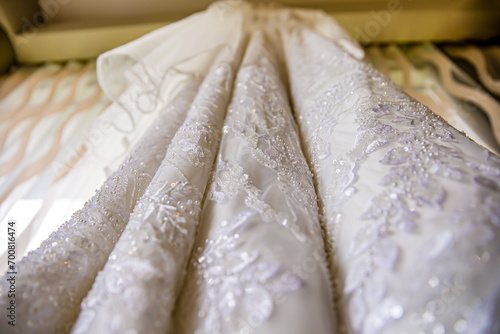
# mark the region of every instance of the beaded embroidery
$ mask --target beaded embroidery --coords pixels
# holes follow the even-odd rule
[[[102,268],[128,222],[129,216],[139,198],[143,194],[160,164],[159,155],[164,154],[175,132],[185,116],[186,111],[197,89],[197,83],[187,85],[170,106],[166,108],[144,138],[135,148],[116,173],[112,175],[89,201],[43,243],[37,250],[29,253],[18,265],[17,288],[24,293],[18,295],[18,312],[23,315],[16,325],[15,330],[25,333],[67,333],[78,313],[80,302],[90,288],[98,271]],[[1,279],[0,305],[4,306],[6,291],[5,280]]]
[[[498,197],[497,178],[498,162],[488,155],[486,164],[478,147],[473,147],[475,155],[467,155],[458,148],[472,145],[465,137],[421,104],[413,101],[371,67],[355,60],[330,43],[305,30],[301,41],[295,36],[289,37],[287,48],[292,89],[298,112],[297,119],[306,141],[307,153],[315,173],[329,236],[335,251],[335,262],[340,264],[332,274],[340,278],[337,305],[342,308],[349,330],[359,333],[378,333],[394,327],[403,332],[415,326],[424,332],[462,329],[466,326],[481,328],[487,328],[490,315],[481,323],[467,316],[466,293],[462,291],[460,297],[444,311],[437,312],[428,306],[437,291],[424,286],[426,282],[434,280],[442,282],[460,277],[460,284],[470,290],[474,275],[469,270],[473,260],[468,254],[490,254],[497,234],[494,229],[498,214],[488,205]],[[396,292],[397,288],[387,277],[397,278],[406,289],[422,285],[419,295],[432,297],[428,300],[421,300],[423,310],[415,313],[410,305],[420,305],[406,294]],[[465,210],[448,199],[452,186],[458,183],[461,189],[470,189],[473,206]],[[405,234],[423,239],[419,251],[421,259],[409,266],[408,251],[400,246]],[[357,217],[344,209],[356,197],[358,201],[368,193],[373,194]],[[457,261],[462,253],[463,262],[454,269],[454,274],[443,270],[439,275],[431,269],[449,260]],[[335,144],[347,140],[341,137],[342,127],[350,122],[356,124],[355,134],[345,134],[353,141],[346,148]],[[432,220],[438,233],[434,235],[419,234],[420,229],[428,229],[426,220]],[[477,305],[478,309],[487,310],[492,297],[487,294],[482,296]],[[468,238],[473,246],[466,247],[464,230],[481,234],[481,239]],[[344,242],[341,238],[345,230],[350,231],[350,249],[339,248]],[[367,175],[372,167],[382,177],[378,180],[370,180]],[[479,168],[470,168],[481,165],[483,170],[494,171],[487,177],[477,175]],[[490,289],[498,289],[493,282],[489,282]],[[493,266],[480,271],[494,271]],[[478,297],[489,289],[475,293]],[[343,274],[345,265],[350,269]],[[384,167],[369,165],[377,163]]]

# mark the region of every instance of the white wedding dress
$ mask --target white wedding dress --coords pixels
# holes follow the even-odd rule
[[[118,170],[76,214],[37,249],[18,263],[16,279],[16,327],[0,322],[1,333],[452,333],[500,333],[500,159],[475,143],[407,95],[361,59],[364,52],[332,19],[318,11],[251,5],[237,0],[213,4],[210,8],[99,57],[98,72],[103,89],[117,100],[121,91],[140,91],[157,119]],[[0,282],[0,308],[7,309],[8,282],[3,276]]]
[[[316,176],[318,195],[331,245],[333,274],[338,280],[337,291],[339,298],[337,306],[349,332],[362,333],[487,333],[499,331],[500,265],[499,251],[500,237],[500,159],[466,137],[419,103],[414,101],[370,66],[353,58],[331,42],[309,30],[301,29],[284,34],[287,63],[296,115],[304,140],[306,155]]]

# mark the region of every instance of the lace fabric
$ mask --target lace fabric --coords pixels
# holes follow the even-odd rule
[[[236,79],[232,101],[228,109],[220,151],[202,216],[201,229],[175,317],[177,324],[172,333],[242,333],[247,332],[274,333],[278,332],[299,333],[310,331],[320,333],[335,333],[335,319],[332,312],[329,275],[327,270],[312,176],[302,153],[296,128],[271,43],[266,40],[265,33],[258,31],[253,33]],[[297,314],[298,307],[304,310]]]
[[[235,59],[232,63],[215,64],[202,83],[184,122],[168,147],[165,158],[144,195],[138,203],[122,236],[115,247],[104,269],[99,274],[91,291],[82,304],[82,311],[71,333],[94,333],[98,332],[117,333],[133,332],[140,333],[165,333],[170,327],[170,315],[183,279],[186,263],[194,241],[194,232],[198,223],[202,198],[214,160],[222,131],[221,127],[232,86],[233,68],[239,59]]]
[[[101,64],[100,79],[116,65],[117,77],[136,76],[140,95],[148,94],[164,100],[163,73],[169,70],[194,74],[173,103],[167,108],[124,163],[73,218],[18,264],[16,304],[19,316],[15,328],[0,322],[1,332],[44,333],[150,333],[162,332],[185,333],[480,333],[497,332],[499,291],[500,159],[473,142],[403,92],[373,68],[358,59],[363,55],[336,23],[317,12],[228,2],[212,6],[208,15],[200,15],[106,55]],[[198,17],[203,24],[198,27],[224,29],[224,34],[207,39],[204,51],[191,44],[184,53],[161,58],[171,44],[193,33]],[[0,284],[0,307],[6,308],[7,281],[3,277]],[[159,74],[148,77],[157,60],[161,61]],[[199,28],[194,43],[204,36]],[[179,81],[168,82],[169,90]]]
[[[499,200],[500,159],[467,138],[422,105],[414,101],[371,67],[355,59],[313,32],[302,30],[284,34],[290,79],[298,121],[317,184],[325,221],[334,253],[334,274],[338,279],[338,306],[349,333],[410,333],[414,332],[451,333],[485,333],[493,327],[500,286],[495,278],[499,275],[498,256],[492,256],[498,249],[499,210],[491,205]]]
[[[5,321],[0,324],[2,330],[20,333],[67,333],[78,315],[80,303],[91,287],[97,273],[104,265],[129,220],[129,216],[135,206],[137,201],[143,194],[160,164],[173,136],[184,118],[189,105],[197,89],[196,83],[189,83],[173,102],[162,113],[118,170],[110,177],[89,201],[43,243],[37,250],[32,252],[17,264],[16,289],[22,292],[16,295],[18,306],[17,311],[20,315],[15,327],[8,326]],[[8,285],[6,280],[2,279],[0,284],[1,306],[6,309]]]

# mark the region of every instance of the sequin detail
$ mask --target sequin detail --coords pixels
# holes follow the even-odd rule
[[[427,332],[452,330],[459,316],[468,324],[482,330],[492,325],[491,304],[491,291],[499,291],[498,285],[490,279],[483,289],[472,288],[475,280],[499,271],[490,264],[477,266],[477,258],[489,258],[499,234],[495,232],[498,213],[489,204],[498,198],[498,159],[491,156],[421,104],[408,97],[370,66],[356,60],[312,32],[303,31],[301,36],[290,34],[286,42],[292,88],[299,126],[306,141],[307,154],[316,177],[324,217],[335,257],[333,275],[338,277],[337,304],[349,330],[366,334],[413,329]],[[436,293],[449,291],[438,283],[431,287],[426,282],[451,282],[458,277],[461,281],[458,295],[436,312]],[[489,314],[480,321],[470,319],[467,298],[478,299],[477,307]],[[469,197],[458,196],[466,192]]]
[[[199,221],[202,199],[215,158],[214,146],[219,144],[221,133],[221,124],[229,97],[233,70],[228,63],[214,65],[203,81],[183,124],[173,139],[167,151],[165,158],[144,195],[139,202],[124,233],[114,249],[103,271],[99,274],[91,291],[82,304],[82,312],[73,329],[73,333],[89,333],[102,332],[117,333],[134,332],[160,333],[168,331],[171,326],[171,313],[184,278],[186,265],[194,243],[196,229]]]
[[[197,249],[192,258],[187,281],[176,316],[180,325],[175,332],[220,333],[229,333],[257,331],[260,326],[266,326],[273,315],[281,313],[276,311],[288,299],[298,301],[295,292],[305,289],[312,294],[300,301],[308,305],[331,302],[330,284],[326,263],[315,193],[310,172],[301,151],[300,143],[272,48],[266,45],[264,34],[260,31],[253,34],[235,82],[233,96],[224,124],[221,146],[204,209]],[[273,251],[273,247],[293,248],[297,257],[291,260],[280,250],[280,255]],[[312,269],[301,277],[295,272],[304,260]],[[325,313],[328,319],[318,317],[319,327],[328,326],[332,320],[331,314]],[[269,242],[256,243],[256,235],[265,235]],[[316,314],[306,318],[314,318]]]
[[[37,250],[29,253],[18,265],[17,288],[24,293],[17,295],[19,304],[18,313],[23,315],[16,324],[15,330],[24,333],[67,333],[78,313],[80,302],[91,287],[97,273],[104,265],[129,220],[129,216],[139,199],[145,191],[160,163],[173,136],[185,117],[189,104],[196,93],[197,83],[188,84],[174,101],[161,114],[119,169],[110,177],[89,201],[43,243]],[[4,297],[7,291],[3,278],[0,304],[9,299]]]

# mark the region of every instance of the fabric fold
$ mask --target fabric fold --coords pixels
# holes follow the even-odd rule
[[[297,30],[283,29],[286,59],[296,115],[307,156],[315,176],[321,207],[331,246],[333,275],[337,278],[337,307],[348,332],[365,334],[414,332],[437,333],[453,332],[486,333],[499,327],[498,309],[500,286],[497,279],[500,274],[498,244],[500,240],[498,205],[491,204],[500,202],[500,159],[465,136],[421,104],[412,99],[370,66],[354,58],[316,32],[306,29]]]
[[[97,62],[98,67],[97,71],[99,83],[108,96],[113,99],[118,98],[123,91],[132,87],[140,91],[143,96],[148,98],[153,105],[164,103],[165,99],[176,85],[176,74],[181,73],[204,76],[208,72],[221,50],[225,50],[236,54],[242,36],[244,20],[244,9],[249,5],[243,2],[215,3],[206,10],[192,15],[184,19],[154,31],[136,40],[107,52],[99,56]]]
[[[110,256],[104,268],[97,277],[91,291],[82,304],[82,311],[71,333],[164,333],[170,329],[170,315],[183,281],[187,260],[194,242],[195,231],[198,224],[202,200],[220,141],[223,121],[232,86],[233,74],[239,62],[241,52],[236,52],[230,59],[224,52],[219,56],[220,61],[216,61],[202,83],[184,122],[168,147],[165,158],[144,195],[139,201],[125,230]]]
[[[137,144],[123,164],[103,185],[81,210],[75,212],[70,220],[65,223],[35,250],[17,263],[16,288],[20,293],[16,294],[17,311],[19,315],[15,327],[10,326],[5,322],[0,323],[1,332],[22,333],[68,333],[78,313],[80,303],[91,287],[98,271],[101,270],[129,220],[130,214],[151,181],[163,158],[172,138],[184,119],[188,108],[197,90],[198,85],[195,81],[187,84],[179,94],[152,125],[142,140]],[[5,309],[9,300],[7,296],[9,289],[8,283],[3,276],[0,285],[0,306]]]
[[[208,9],[100,56],[98,63],[99,82],[120,108],[128,128],[116,127],[119,132],[133,131],[138,114],[143,126],[160,115],[122,165],[75,215],[37,249],[18,263],[16,278],[17,327],[0,322],[0,331],[19,333],[220,333],[354,333],[365,334],[414,332],[437,333],[478,333],[499,332],[500,223],[500,159],[468,139],[422,105],[413,100],[362,60],[363,50],[331,17],[318,11],[228,1],[215,3]],[[0,308],[7,309],[8,282],[3,276],[0,282]]]
[[[220,151],[203,211],[199,234],[175,317],[176,326],[170,333],[305,333],[336,333],[336,325],[333,311],[330,279],[326,265],[324,247],[311,174],[302,153],[296,127],[291,113],[276,54],[272,45],[278,41],[268,42],[262,30],[253,33],[237,76],[232,99],[225,122]]]

